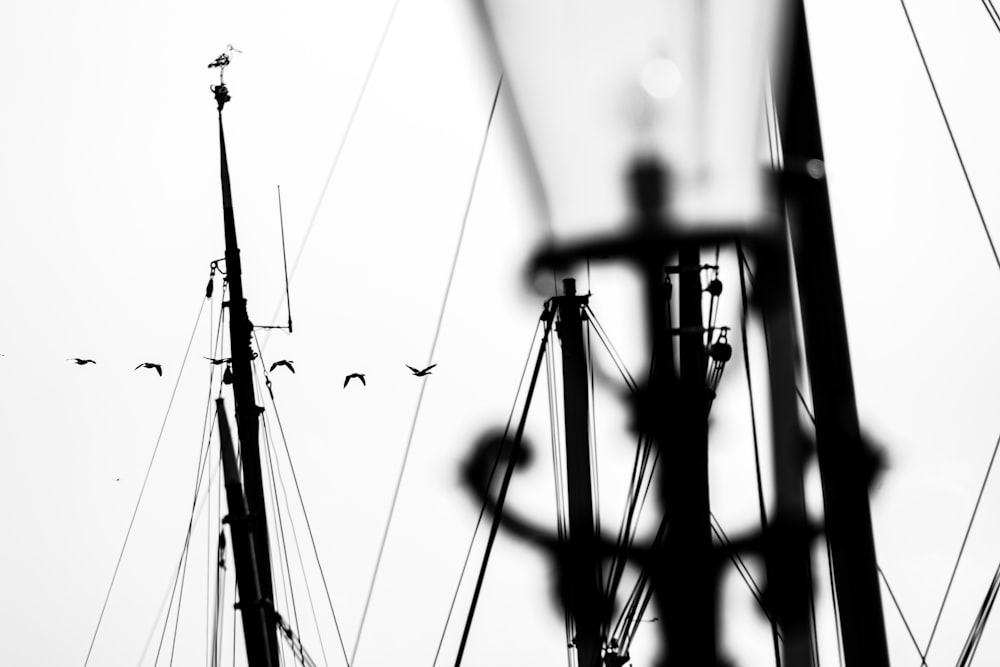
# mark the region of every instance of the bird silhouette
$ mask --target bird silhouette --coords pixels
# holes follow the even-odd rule
[[[229,65],[231,61],[230,55],[224,52],[217,57],[213,62],[208,65],[208,68],[219,67],[225,67]]]
[[[431,374],[431,369],[435,367],[438,364],[433,364],[421,370],[420,370],[408,365],[405,366],[411,370],[413,375],[418,377],[422,377]]]
[[[230,363],[231,358],[227,358],[217,359],[213,358],[203,357],[205,359],[210,361],[214,365],[219,365],[225,363]]]
[[[96,361],[89,359],[74,358],[66,359],[72,361],[78,365],[92,364],[96,364]]]
[[[273,372],[277,367],[282,366],[287,367],[294,375],[295,371],[293,365],[293,361],[289,360],[280,360],[273,363],[270,367],[270,372]]]
[[[362,384],[366,386],[365,374],[359,373],[353,373],[346,376],[344,382],[345,389],[351,379],[356,377],[361,380]]]
[[[162,368],[161,364],[154,363],[150,362],[143,362],[133,370],[137,370],[141,368],[155,369],[159,376],[162,376]]]

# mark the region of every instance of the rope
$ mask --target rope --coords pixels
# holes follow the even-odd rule
[[[99,615],[95,629],[92,636],[84,662],[84,667],[88,665],[93,649],[123,558],[155,459],[160,446],[165,428],[180,382],[182,374],[207,300],[203,298],[200,305],[194,326],[182,359],[176,381],[169,400],[167,407],[140,490],[117,560]]]
[[[988,242],[998,268],[1000,268],[1000,256],[987,225],[982,209],[973,188],[969,174],[958,147],[956,139],[944,109],[942,101],[935,84],[904,0],[900,0],[901,5],[935,98],[969,191]]]
[[[467,568],[479,529],[487,507],[487,501],[484,499],[474,528],[450,605],[448,611],[432,664],[432,667],[437,664],[445,637]],[[534,348],[534,341],[541,323],[541,319],[536,324],[522,370],[521,376],[507,422],[504,429],[504,437],[505,439],[511,425],[516,407],[517,399],[520,394],[531,358],[531,353]],[[499,461],[499,457],[495,462],[489,478],[489,484],[491,484]]]
[[[389,532],[397,503],[401,486],[412,444],[415,430],[427,383],[423,381],[421,385],[405,448],[386,523],[381,539],[371,580],[367,593],[359,626],[349,664],[354,664],[360,643]],[[432,343],[428,357],[428,362],[433,360],[458,262],[470,211],[490,131],[503,81],[501,73],[496,89],[485,130],[479,154],[474,171],[448,279]]]

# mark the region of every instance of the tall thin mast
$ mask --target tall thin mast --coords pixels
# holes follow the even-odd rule
[[[567,599],[576,629],[574,639],[579,667],[599,667],[601,662],[603,607],[601,599],[600,571],[597,555],[591,475],[589,424],[589,399],[586,352],[583,339],[581,314],[588,297],[576,295],[575,279],[564,279],[564,296],[554,298],[559,314],[557,329],[561,343],[565,410],[566,466],[569,523],[567,564],[569,568]]]
[[[659,471],[659,491],[667,525],[664,541],[655,545],[654,565],[658,599],[665,629],[669,628],[668,659],[657,664],[675,666],[700,665],[715,667],[718,663],[716,604],[709,511],[708,448],[708,391],[705,384],[706,363],[703,323],[699,249],[697,243],[684,243],[678,248],[679,298],[679,329],[667,330],[664,315],[663,260],[648,258],[646,267],[647,315],[650,321],[654,359],[649,410],[656,412],[654,435],[662,462]],[[646,224],[652,227],[661,202],[656,201],[653,206],[645,207]],[[673,356],[675,333],[678,340],[679,356],[679,380],[675,375]]]
[[[795,1],[787,101],[780,107],[784,112],[779,122],[786,168],[807,170],[797,178],[789,203],[796,268],[801,299],[805,349],[809,367],[815,415],[817,454],[823,489],[826,537],[830,544],[846,666],[880,667],[889,665],[887,644],[878,578],[868,491],[870,461],[861,441],[828,192],[822,167],[823,151],[803,3]]]
[[[260,603],[259,575],[253,545],[253,532],[234,451],[227,417],[225,413],[223,399],[219,398],[216,403],[220,436],[221,457],[227,498],[228,514],[224,520],[230,527],[230,535],[235,564],[246,650],[250,667],[271,667],[275,664],[269,661],[271,653],[269,643],[273,638],[267,629],[270,622],[268,608]]]
[[[251,520],[255,558],[259,579],[260,602],[266,611],[268,640],[266,644],[270,654],[270,665],[279,665],[273,607],[273,591],[266,511],[259,448],[259,416],[261,409],[256,405],[252,377],[252,361],[254,357],[251,348],[252,326],[248,318],[242,283],[240,254],[237,241],[228,166],[222,120],[222,108],[230,98],[224,83],[213,88],[218,105],[218,113],[221,165],[221,175],[226,249],[225,253],[229,298],[230,341],[234,400],[246,498]],[[243,604],[259,602],[242,600]]]

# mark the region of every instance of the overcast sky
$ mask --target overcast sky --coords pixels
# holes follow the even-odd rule
[[[264,360],[294,359],[296,373],[270,373],[278,408],[266,403],[273,430],[281,419],[347,651],[352,653],[407,442],[409,455],[355,664],[432,664],[478,509],[460,486],[459,468],[480,433],[507,420],[548,284],[535,288],[524,281],[523,264],[549,231],[519,157],[510,97],[500,96],[468,215],[450,291],[447,287],[499,76],[468,3],[452,0],[400,1],[357,113],[353,114],[395,0],[348,3],[179,3],[158,7],[110,0],[97,4],[8,2],[0,20],[0,204],[4,235],[0,250],[0,439],[6,452],[0,470],[3,609],[0,635],[12,665],[83,664],[169,403],[168,419],[90,661],[92,665],[151,665],[164,621],[160,607],[170,589],[191,512],[206,407],[219,299],[202,304],[210,262],[223,256],[216,111],[209,87],[219,79],[206,65],[230,43],[240,50],[225,75],[232,97],[224,119],[250,316],[256,325],[284,324],[284,284],[276,187],[281,184],[295,332],[261,336]],[[1000,327],[1000,275],[898,2],[806,3],[862,428],[886,449],[890,467],[871,497],[879,559],[921,646],[926,643],[1000,428],[1000,363],[991,341]],[[1000,116],[1000,35],[980,1],[908,4],[988,226],[998,235]],[[560,664],[566,656],[562,617],[550,605],[552,566],[522,543],[500,538],[464,664]],[[734,534],[753,527],[755,490],[743,350],[737,345],[712,414],[712,503],[720,522]],[[955,661],[1000,557],[1000,496],[990,483],[930,653],[931,666]],[[618,266],[596,266],[576,277],[593,293],[591,305],[634,375],[645,365],[637,282]],[[205,659],[209,577],[219,512],[216,482],[195,526],[175,659],[189,665]],[[617,385],[598,381],[596,422],[605,527],[617,525],[633,449]],[[528,424],[537,460],[512,486],[510,503],[520,513],[556,530],[544,382]],[[741,581],[731,572],[725,582],[724,650],[741,665],[769,664],[771,638]],[[313,658],[343,664],[316,568],[308,566],[324,649],[299,591],[300,631]],[[887,595],[883,597],[892,664],[919,664],[919,657]],[[731,255],[722,253],[722,325],[739,325],[738,275]],[[834,632],[820,567],[820,642],[825,664],[837,664]],[[467,581],[440,655],[452,662],[471,587]],[[651,664],[656,632],[643,627],[634,646],[635,665]],[[765,391],[760,330],[750,327],[755,389]],[[1000,639],[987,633],[978,652],[980,665],[1000,659]],[[412,377],[405,367],[439,364],[426,380]],[[368,386],[340,386],[350,372],[367,373]],[[301,515],[294,515],[301,547],[311,551]],[[145,361],[163,364],[164,376],[133,368]],[[613,375],[613,363],[595,348],[595,364]],[[813,469],[808,493],[814,507],[820,498]],[[96,365],[76,366],[71,357],[94,358]],[[757,414],[766,437],[766,401]]]

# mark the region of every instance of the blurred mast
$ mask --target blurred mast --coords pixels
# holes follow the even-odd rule
[[[782,147],[785,169],[795,180],[787,202],[801,303],[802,322],[806,355],[810,374],[816,430],[817,454],[823,489],[826,537],[831,551],[845,661],[848,667],[888,667],[889,661],[878,576],[868,491],[874,461],[861,440],[827,183],[825,179],[824,158],[804,7],[800,0],[791,6],[791,43],[785,100],[778,104]]]

